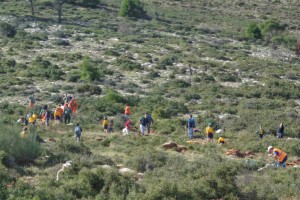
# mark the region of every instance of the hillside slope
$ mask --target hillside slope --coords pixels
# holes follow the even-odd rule
[[[1,0],[0,5],[0,97],[1,129],[5,131],[0,137],[1,144],[0,151],[1,164],[0,199],[299,199],[299,167],[289,167],[285,170],[268,168],[260,172],[256,170],[275,160],[267,155],[266,149],[270,144],[288,153],[290,163],[299,161],[300,115],[300,62],[295,53],[299,30],[299,1],[267,1],[195,0],[149,0],[143,2],[148,15],[143,19],[123,18],[118,16],[121,0],[103,0],[95,6],[87,7],[77,1],[70,1],[62,6],[62,24],[57,23],[57,1],[42,0],[34,1],[35,16],[31,16],[30,4],[26,1],[14,0]],[[22,127],[15,121],[28,112],[39,112],[42,105],[47,105],[52,110],[63,101],[62,97],[65,93],[74,95],[79,103],[78,114],[71,119],[73,124],[80,123],[83,128],[82,141],[78,143],[73,139],[73,125],[55,125],[53,120],[50,127],[39,126],[29,126],[29,137],[25,140],[18,137]],[[217,133],[213,142],[206,143],[204,130],[208,123],[212,123],[215,130],[225,128],[223,136],[228,144],[221,146],[216,143]],[[185,125],[189,113],[196,117],[196,126],[200,130],[198,144],[187,143],[188,137]],[[154,120],[153,133],[144,137],[139,136],[138,121],[147,112],[151,113]],[[128,137],[121,134],[124,123],[122,116],[126,102],[131,105],[132,132]],[[109,135],[104,134],[101,123],[104,116],[114,119],[114,133]],[[161,146],[167,141],[173,141],[188,148],[185,152],[179,153],[174,149],[166,150]],[[67,160],[72,160],[72,166],[63,172],[59,181],[55,181],[57,172]],[[250,153],[250,157],[229,156],[224,153],[232,149]],[[285,124],[285,138],[279,141],[275,136],[280,122]],[[262,141],[258,141],[255,132],[261,124],[267,133]],[[28,109],[28,97],[33,94],[36,99],[36,108]],[[37,134],[46,142],[39,144],[35,141]],[[120,168],[131,168],[127,173],[119,172]],[[252,36],[258,28],[261,34]]]

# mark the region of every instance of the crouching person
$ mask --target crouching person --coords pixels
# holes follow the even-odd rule
[[[281,167],[280,166],[284,168],[286,167],[286,162],[288,158],[287,154],[281,150],[276,148],[274,148],[271,146],[269,146],[268,149],[268,153],[272,154],[273,157],[278,161],[277,166],[277,167]]]

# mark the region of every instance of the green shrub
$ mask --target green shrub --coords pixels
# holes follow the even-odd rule
[[[37,57],[36,59],[32,61],[32,67],[29,71],[30,74],[28,75],[32,75],[38,77],[42,77],[47,78],[51,80],[60,80],[64,74],[64,72],[57,66],[52,64],[51,62],[40,57]]]
[[[246,32],[246,36],[249,38],[260,39],[262,38],[262,35],[261,31],[256,23],[252,22],[254,23],[250,23],[247,28]]]
[[[167,159],[167,155],[166,153],[154,150],[149,151],[151,152],[136,152],[136,154],[130,158],[130,159],[127,163],[128,166],[133,168],[134,169],[139,172],[144,172],[147,170],[152,170],[157,167],[161,167],[166,164]]]
[[[4,125],[0,125],[2,130],[6,130],[1,133],[0,141],[1,143],[0,150],[1,150],[5,151],[7,155],[13,157],[17,163],[24,164],[24,163],[33,162],[41,153],[41,149],[40,145],[36,141],[34,132],[30,132],[33,130],[29,130],[29,135],[28,137],[24,139],[19,137],[20,128],[14,127],[9,127]]]
[[[100,95],[102,93],[102,89],[98,86],[93,84],[81,84],[76,87],[77,92],[82,93],[89,93],[91,95]]]
[[[120,66],[121,68],[121,69],[129,71],[134,70],[141,70],[144,68],[138,63],[136,63],[132,61],[129,58],[123,57],[119,58],[116,61],[116,65]]]
[[[145,17],[146,13],[146,12],[143,7],[143,4],[139,1],[141,0],[122,0],[121,6],[119,12],[119,16],[124,17],[131,17],[140,18]]]
[[[11,25],[5,22],[1,21],[0,22],[0,36],[8,37],[12,37],[11,38],[15,36],[17,32],[15,28],[16,27],[14,27]]]
[[[90,81],[99,80],[100,80],[100,73],[99,75],[98,70],[95,66],[95,63],[89,58],[84,58],[81,64],[79,65],[80,69],[80,76],[82,80]]]
[[[262,34],[265,35],[269,33],[271,33],[285,30],[286,26],[285,24],[281,24],[279,21],[275,20],[274,20],[270,19],[272,20],[267,20],[259,24],[259,28],[260,28]]]
[[[91,7],[93,8],[97,6],[100,2],[100,0],[67,0],[67,3],[78,5],[85,7]]]

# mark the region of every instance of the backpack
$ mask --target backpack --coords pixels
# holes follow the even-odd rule
[[[195,128],[195,122],[194,118],[190,118],[188,121],[188,128]]]
[[[66,108],[64,111],[65,116],[66,115],[70,115],[71,111],[70,113],[70,108]]]
[[[151,115],[149,114],[148,113],[146,120],[147,123],[150,124],[151,124],[153,120],[152,119]]]
[[[46,116],[47,118],[51,118],[51,112],[50,111],[46,111]]]
[[[72,100],[71,102],[71,106],[74,107],[76,104],[75,100]]]
[[[81,130],[80,126],[76,126],[75,129],[75,133],[76,135],[81,134]]]
[[[144,127],[146,125],[147,121],[148,120],[144,117],[143,116],[140,120],[140,125],[141,123]]]

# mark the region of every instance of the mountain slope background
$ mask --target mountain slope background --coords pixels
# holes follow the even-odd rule
[[[121,2],[116,0],[101,0],[98,4],[86,6],[82,1],[66,1],[62,6],[62,21],[58,24],[57,1],[43,0],[33,1],[35,16],[31,14],[30,1],[2,0],[0,4],[0,80],[1,144],[1,167],[0,198],[5,199],[299,199],[299,168],[256,170],[274,160],[267,156],[266,149],[270,144],[288,152],[290,162],[299,160],[300,63],[295,51],[299,35],[299,2],[278,0],[268,1],[188,0],[142,1],[146,15],[142,18],[126,18],[118,16]],[[27,107],[29,95],[34,94],[37,101],[34,111],[38,112],[40,107],[45,104],[52,109],[62,102],[62,97],[64,93],[73,94],[79,103],[78,115],[72,117],[72,124],[80,123],[83,128],[83,141],[77,145],[73,137],[73,126],[59,125],[29,127],[30,137],[24,140],[18,137],[22,127],[15,123],[17,119],[31,111]],[[215,129],[224,128],[227,144],[223,146],[216,145],[217,134],[213,143],[187,144],[188,137],[185,129],[187,114],[194,114],[200,137],[205,137],[204,130],[208,123],[213,123]],[[139,138],[137,122],[146,111],[154,117],[153,134]],[[126,138],[120,134],[123,124],[122,114],[126,103],[131,104],[133,133]],[[103,132],[100,120],[105,116],[113,117],[115,133],[107,136]],[[188,148],[184,154],[162,149],[161,145],[171,140]],[[240,158],[223,154],[230,149],[238,149],[242,152],[250,151],[255,154],[250,158]],[[73,161],[72,167],[61,174],[61,180],[55,181],[56,173],[67,159]],[[279,142],[274,135],[282,121],[285,126],[285,139]],[[259,142],[255,133],[260,124],[268,134]],[[124,175],[118,171],[121,166],[133,169]],[[47,142],[40,144],[35,142],[36,134]],[[143,173],[142,178],[137,173]]]

